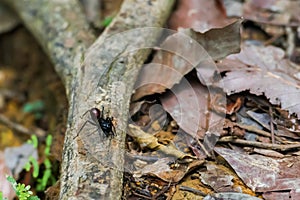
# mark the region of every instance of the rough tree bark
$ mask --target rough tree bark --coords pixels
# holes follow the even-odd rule
[[[140,48],[150,46],[154,43],[160,32],[153,29],[141,29],[114,35],[113,34],[139,27],[160,27],[165,23],[174,2],[173,0],[151,0],[147,1],[133,0],[125,0],[118,15],[111,24],[96,41],[76,0],[21,0],[0,0],[13,8],[27,27],[37,39],[54,64],[55,68],[65,85],[69,104],[68,120],[65,138],[62,166],[60,199],[120,199],[122,192],[122,186],[124,155],[124,144],[127,126],[129,102],[135,80],[142,64],[150,51]],[[89,116],[82,117],[83,113],[92,107],[99,107],[99,105],[105,105],[105,112],[109,111],[109,115],[113,116],[117,122],[116,129],[117,137],[107,137],[93,133],[96,128],[88,124],[79,131]]]

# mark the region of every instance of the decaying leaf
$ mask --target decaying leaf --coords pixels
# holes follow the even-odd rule
[[[234,21],[234,19],[230,19],[226,17],[225,9],[220,1],[194,0],[187,1],[185,0],[179,0],[178,3],[177,8],[170,18],[169,23],[170,28],[176,30],[179,28],[192,28],[197,31],[204,32],[213,28],[218,28],[223,27]]]
[[[241,21],[239,20],[223,28],[213,29],[203,33],[197,32],[191,29],[183,29],[179,32],[169,36],[165,40],[160,46],[160,48],[155,55],[151,63],[143,66],[135,85],[136,90],[135,91],[132,98],[133,101],[137,100],[145,96],[163,92],[167,89],[171,89],[174,85],[179,83],[182,78],[194,68],[197,67],[198,75],[203,84],[210,85],[213,77],[217,73],[217,69],[213,60],[217,60],[225,57],[230,54],[239,52],[240,48],[240,32],[239,32]]]
[[[300,119],[300,105],[299,101],[300,97],[300,89],[299,72],[293,68],[293,64],[287,60],[283,59],[284,53],[281,49],[275,47],[269,46],[268,47],[248,45],[244,45],[242,49],[241,53],[229,56],[218,64],[220,71],[226,72],[225,77],[219,82],[218,86],[223,88],[228,95],[247,90],[256,95],[265,95],[272,104],[281,105],[282,109],[288,110],[291,113],[296,113]]]
[[[235,189],[233,187],[233,180],[234,176],[232,172],[224,166],[215,164],[211,162],[209,162],[205,164],[205,165],[207,169],[206,171],[200,172],[201,177],[200,178],[202,183],[203,183],[210,186],[210,187],[214,189],[215,192],[228,192],[235,191]]]
[[[240,178],[244,181],[244,183],[254,191],[258,192],[283,191],[291,191],[295,190],[300,187],[300,156],[295,157],[285,158],[278,159],[265,157],[260,155],[250,155],[240,152],[224,148],[216,147],[215,151],[224,158],[235,171]]]
[[[134,125],[130,124],[129,123],[128,129],[129,133],[128,134],[134,138],[135,138],[141,147],[142,148],[146,148],[146,147],[150,149],[160,151],[168,155],[172,156],[176,158],[183,159],[181,158],[188,157],[193,158],[193,157],[178,150],[175,146],[171,145],[166,146],[159,143],[158,144],[158,139],[152,135],[147,133],[140,129],[141,128]]]
[[[214,60],[219,60],[226,57],[226,56],[234,53],[238,53],[240,50],[240,29],[242,20],[237,20],[237,21],[224,27],[220,28],[214,28],[204,33],[201,33],[196,31],[192,29],[182,29],[178,31],[185,33],[198,42],[199,42],[212,58]]]
[[[5,162],[4,153],[2,152],[0,152],[0,192],[2,192],[3,198],[7,198],[7,199],[11,200],[16,196],[14,191],[10,183],[7,181],[6,176],[12,176],[12,172],[11,171],[7,166]]]
[[[232,192],[226,192],[222,193],[218,193],[210,195],[208,195],[202,200],[214,200],[218,199],[227,200],[234,200],[238,199],[245,200],[261,200],[261,198],[255,197],[247,194]]]
[[[21,146],[17,147],[14,147],[6,148],[4,152],[5,156],[5,160],[6,164],[14,173],[14,177],[18,177],[19,173],[24,169],[25,164],[29,161],[29,157],[33,157],[34,159],[38,160],[38,156],[37,149],[32,146],[34,145],[26,143]]]
[[[188,164],[179,165],[181,166],[177,169],[174,169],[170,168],[170,162],[172,162],[172,159],[168,158],[162,158],[160,159],[154,163],[146,166],[140,170],[134,173],[134,176],[137,177],[148,174],[156,176],[163,180],[167,182],[177,182],[181,180],[188,172],[196,167],[198,167],[204,163],[204,161],[202,160],[195,160]]]
[[[196,138],[204,138],[206,131],[215,132],[221,132],[223,125],[224,116],[216,113],[210,110],[210,100],[218,93],[215,91],[210,91],[198,81],[191,79],[189,83],[183,80],[180,84],[174,86],[171,92],[167,92],[161,97],[161,101],[164,108],[170,114],[180,127],[182,129],[186,132],[192,136]],[[224,99],[220,101],[225,108],[225,103]]]

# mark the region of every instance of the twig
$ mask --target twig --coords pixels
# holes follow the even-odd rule
[[[184,186],[180,186],[179,189],[182,190],[194,193],[194,194],[202,196],[206,196],[208,194],[206,194],[201,191],[190,187]]]
[[[243,145],[256,147],[268,149],[278,150],[282,151],[286,151],[292,149],[300,148],[300,143],[292,144],[280,145],[282,144],[261,143],[263,142],[250,141],[239,139],[233,136],[225,136],[227,137],[223,137],[217,142],[229,142],[237,144],[241,144]]]
[[[2,114],[0,114],[0,123],[1,123],[18,132],[28,135],[30,135],[34,134],[38,136],[39,137],[43,137],[47,134],[46,133],[44,130],[37,128],[35,128],[35,131],[32,131],[20,124],[14,122],[10,120],[5,116]]]
[[[272,37],[264,42],[265,47],[266,46],[270,45],[276,41],[278,39],[284,35],[285,34],[280,34],[278,35],[272,36]]]
[[[211,158],[212,156],[212,155],[205,147],[199,140],[196,140],[198,145],[199,145],[204,152],[207,157]]]
[[[248,131],[253,132],[266,137],[270,137],[271,139],[272,135],[272,134],[263,130],[257,128],[253,126],[247,125],[236,123],[233,124],[239,127],[247,130]],[[286,143],[286,141],[281,138],[277,136],[274,136],[274,138],[278,141],[282,143]]]
[[[158,199],[158,197],[164,193],[170,188],[171,184],[171,182],[168,182],[170,183],[166,186],[162,188],[163,189],[159,191],[159,192],[154,195],[153,194],[152,200]]]
[[[273,111],[271,105],[269,108],[270,121],[270,125],[271,137],[272,144],[275,144],[274,131],[273,116]]]
[[[152,197],[149,197],[138,193],[134,191],[132,191],[133,194],[139,197],[142,197],[144,199],[152,199]]]

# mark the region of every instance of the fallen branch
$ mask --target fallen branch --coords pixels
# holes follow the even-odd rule
[[[0,115],[0,123],[1,123],[7,126],[13,130],[27,135],[31,135],[34,134],[39,137],[44,137],[46,136],[46,132],[43,130],[39,128],[35,127],[34,130],[31,130],[22,125],[12,121],[5,116],[1,114]]]
[[[267,149],[277,150],[281,151],[285,151],[293,149],[297,149],[300,148],[300,143],[292,144],[285,144],[287,145],[281,144],[277,144],[265,143],[253,141],[251,141],[239,139],[233,136],[228,136],[220,138],[218,142],[228,142],[236,144],[239,144],[247,146],[257,147]]]
[[[53,1],[49,0],[2,0],[13,8],[27,27],[37,39],[54,64],[57,72],[65,84],[69,105],[68,121],[64,144],[62,167],[60,199],[120,199],[122,194],[123,167],[125,138],[127,125],[129,103],[136,77],[141,66],[147,58],[149,50],[138,50],[155,42],[160,33],[145,30],[130,32],[119,37],[113,34],[140,27],[160,27],[165,23],[174,2],[173,0],[147,1],[125,0],[119,13],[110,25],[96,41],[83,14],[80,6],[76,0]],[[117,120],[116,132],[117,136],[113,138],[102,137],[94,138],[91,129],[85,126],[78,136],[78,131],[87,119],[81,119],[82,114],[93,107],[97,107],[103,104],[108,112]],[[118,62],[115,57],[119,55],[126,58],[126,62]],[[91,151],[95,147],[97,151]]]

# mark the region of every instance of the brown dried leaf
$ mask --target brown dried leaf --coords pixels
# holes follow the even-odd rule
[[[178,1],[177,9],[171,16],[169,22],[169,28],[176,30],[179,28],[192,28],[197,31],[204,32],[213,28],[218,28],[223,27],[235,20],[233,19],[228,19],[226,16],[225,9],[220,1],[216,0],[209,0],[211,1],[203,0],[188,0],[190,1],[182,0]]]
[[[223,121],[224,117],[213,112],[207,107],[210,106],[210,100],[216,95],[214,91],[210,91],[204,86],[196,80],[191,80],[191,82],[186,82],[184,79],[180,84],[176,85],[172,88],[172,92],[167,92],[161,97],[161,101],[164,108],[170,114],[180,127],[182,129],[189,134],[194,137],[199,138],[203,138],[207,129],[211,132],[221,132],[223,125]],[[222,104],[224,107],[226,105]]]
[[[240,28],[242,20],[238,20],[226,26],[221,28],[214,28],[204,33],[198,32],[192,29],[184,29],[179,31],[182,32],[190,36],[198,42],[199,42],[212,58],[214,60],[219,60],[226,57],[227,56],[234,53],[238,53],[240,50]]]
[[[162,158],[160,159],[154,163],[146,166],[142,169],[139,171],[135,172],[135,176],[138,177],[147,174],[156,176],[163,180],[167,182],[177,182],[181,180],[188,172],[196,167],[198,167],[204,163],[204,161],[202,160],[196,160],[187,165],[180,165],[180,168],[175,169],[171,169],[169,165],[170,162],[172,162],[172,159],[168,158]]]
[[[200,33],[190,29],[183,30],[170,36],[161,44],[160,48],[155,55],[153,60],[149,65],[144,65],[140,72],[138,79],[135,85],[136,90],[132,98],[133,101],[137,100],[147,95],[164,92],[167,89],[171,89],[175,84],[179,83],[183,76],[190,72],[193,68],[197,66],[197,72],[198,70],[200,80],[207,85],[211,85],[211,80],[217,70],[217,69],[213,60],[217,60],[226,56],[240,51],[240,35],[239,30],[241,21],[239,20],[223,28],[213,29],[205,33]]]
[[[300,187],[300,156],[295,156],[287,158],[277,159],[266,157],[259,155],[250,155],[240,152],[224,148],[216,147],[215,151],[225,159],[235,171],[240,178],[244,181],[244,183],[254,191],[259,192],[280,191],[295,190]]]
[[[272,104],[281,105],[282,109],[288,110],[291,113],[296,113],[300,119],[300,105],[299,101],[300,97],[300,89],[299,72],[294,69],[291,63],[287,60],[283,59],[284,53],[281,49],[270,46],[266,47],[260,46],[245,45],[242,49],[241,53],[229,56],[218,64],[220,70],[227,72],[225,77],[217,85],[223,88],[228,95],[246,90],[250,90],[250,93],[258,95],[265,95]]]
[[[230,170],[225,167],[221,165],[216,165],[215,163],[209,162],[205,164],[205,165],[207,169],[206,171],[200,172],[201,177],[200,178],[203,183],[210,186],[210,187],[214,189],[215,192],[228,192],[235,191],[235,189],[233,187],[233,183],[234,175]]]
[[[128,134],[134,138],[135,138],[141,147],[142,148],[146,148],[146,147],[153,150],[158,150],[168,155],[172,156],[176,158],[183,159],[181,158],[188,157],[193,158],[193,157],[178,150],[175,146],[171,145],[166,146],[159,143],[158,144],[158,139],[152,135],[147,133],[140,129],[140,127],[130,124],[129,123],[128,129],[129,133]]]

